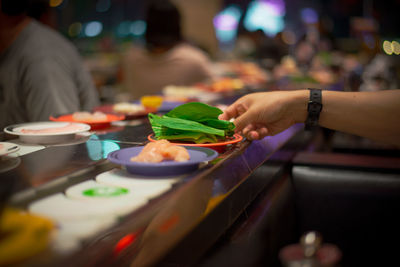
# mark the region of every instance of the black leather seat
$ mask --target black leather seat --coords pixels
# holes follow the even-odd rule
[[[342,266],[400,266],[400,216],[396,213],[400,213],[400,173],[394,169],[387,171],[374,171],[354,168],[343,168],[325,163],[324,166],[306,165],[303,161],[302,165],[294,165],[292,172],[292,180],[295,194],[296,212],[298,220],[299,234],[312,230],[319,231],[323,236],[325,242],[332,243],[338,246],[343,252]]]

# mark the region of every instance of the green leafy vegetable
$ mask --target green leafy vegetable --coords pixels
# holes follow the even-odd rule
[[[218,141],[218,140],[215,135],[196,132],[186,132],[181,134],[162,136],[164,135],[159,136],[158,139],[164,139],[180,141],[186,141],[198,143],[206,143],[206,142],[210,143],[214,143]]]
[[[222,136],[225,136],[225,132],[222,130],[210,127],[195,121],[185,120],[187,119],[172,118],[165,115],[162,117],[152,114],[152,119],[156,124],[172,129],[183,130],[187,131],[200,132]]]
[[[189,120],[196,121],[198,122],[210,119],[218,119],[218,116],[223,113],[219,108],[213,107],[203,103],[197,102],[193,102],[189,103],[183,104],[175,108],[166,114],[166,116],[171,117]]]
[[[233,123],[228,121],[219,120],[218,116],[223,112],[219,109],[199,102],[191,102],[177,107],[161,117],[151,113],[148,116],[156,138],[159,139],[163,139],[185,141],[189,141],[197,143],[204,143],[208,142],[213,143],[225,138],[225,136],[232,136],[235,127]]]
[[[233,123],[232,122],[216,119],[208,119],[210,120],[206,120],[202,121],[202,123],[208,126],[213,127],[219,129],[229,130],[233,130],[235,127]]]

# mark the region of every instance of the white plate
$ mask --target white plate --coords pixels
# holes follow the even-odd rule
[[[61,193],[56,193],[56,194],[37,200],[31,203],[28,208],[30,212],[40,215],[48,217],[54,220],[63,222],[81,220],[93,219],[102,220],[102,218],[117,218],[115,217],[126,215],[141,207],[147,203],[142,199],[135,199],[135,201],[126,202],[116,201],[105,202],[105,201],[96,202],[79,200],[70,198]]]
[[[20,148],[19,146],[13,143],[5,142],[0,142],[0,157],[3,156],[5,156],[11,153],[13,153],[19,150]]]
[[[128,188],[133,190],[138,195],[142,195],[148,198],[152,198],[162,194],[167,191],[171,188],[173,184],[177,182],[185,176],[172,178],[172,176],[169,178],[163,177],[160,179],[155,178],[150,180],[149,177],[130,174],[126,170],[118,169],[113,169],[113,170],[102,173],[96,176],[96,181],[101,184],[112,186]]]
[[[53,144],[68,141],[75,138],[75,134],[88,131],[90,130],[90,126],[86,124],[82,123],[60,122],[35,122],[31,123],[18,124],[5,127],[3,132],[13,135],[17,135],[22,141],[27,143],[44,144]],[[51,130],[57,132],[44,132],[39,130]]]

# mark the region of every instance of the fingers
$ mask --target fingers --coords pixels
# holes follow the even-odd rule
[[[225,110],[224,113],[220,114],[218,117],[218,119],[223,120],[229,120],[230,118],[228,114],[227,114]]]
[[[269,132],[267,128],[261,124],[256,124],[258,125],[250,124],[252,125],[248,125],[243,129],[242,133],[247,139],[252,140],[258,140],[263,138],[269,134]]]
[[[269,134],[269,132],[266,126],[262,124],[258,123],[254,123],[254,120],[256,120],[257,116],[252,110],[248,110],[243,104],[239,103],[235,103],[227,108],[224,113],[219,116],[219,119],[225,120],[229,120],[231,118],[236,118],[234,122],[236,127],[235,131],[240,133],[244,135],[247,139],[252,140],[256,140],[261,139]]]
[[[265,126],[261,127],[258,129],[258,131],[260,138],[262,138],[270,134],[270,133],[267,128],[268,127],[263,127]]]
[[[227,107],[223,113],[217,117],[221,120],[228,120],[237,116],[237,112],[236,109],[235,104],[230,105],[232,106]]]
[[[247,139],[252,140],[257,140],[261,139],[261,138],[258,132],[256,131],[251,131],[251,133],[250,131],[246,137]]]
[[[246,112],[248,108],[243,104],[241,103],[236,102],[227,108],[225,110],[218,118],[222,120],[228,120],[232,118],[236,118]]]
[[[255,117],[251,112],[244,108],[243,105],[233,105],[228,109],[226,109],[224,113],[219,116],[219,119],[227,120],[231,118],[236,118],[234,123],[236,127],[236,132],[241,132],[247,139],[252,140],[258,140],[263,138],[269,134],[267,127],[262,124],[258,123],[252,123]]]
[[[219,117],[219,119],[224,120],[228,120],[232,118],[236,118],[235,119],[234,123],[236,127],[235,131],[240,133],[247,137],[247,138],[251,140],[255,140],[260,139],[269,134],[268,130],[265,125],[259,123],[255,123],[259,115],[254,113],[256,111],[251,109],[245,104],[250,102],[243,98],[237,101],[227,108],[225,110]]]
[[[249,131],[254,129],[253,121],[254,121],[256,117],[251,111],[251,110],[246,111],[248,112],[243,112],[235,119],[234,123],[236,127],[236,131],[241,131],[245,129],[247,127],[246,131]]]
[[[248,124],[247,126],[243,128],[241,132],[242,132],[243,135],[247,136],[249,132],[253,131],[255,130],[255,126],[252,124]]]

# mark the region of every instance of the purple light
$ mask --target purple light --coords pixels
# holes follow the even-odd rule
[[[237,28],[238,24],[238,22],[236,18],[230,15],[221,14],[221,15],[216,16],[213,21],[215,27],[220,30],[225,30],[227,31],[234,30]]]
[[[270,9],[272,14],[279,16],[283,16],[285,13],[285,4],[284,0],[262,0],[258,1],[262,4],[265,4]]]
[[[305,8],[301,10],[301,17],[303,21],[304,22],[310,24],[316,23],[318,20],[318,15],[316,11],[314,9],[310,8]]]

